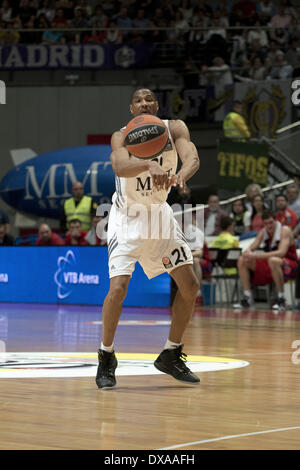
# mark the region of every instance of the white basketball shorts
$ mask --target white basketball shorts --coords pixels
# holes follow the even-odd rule
[[[166,203],[159,205],[151,206],[151,210],[146,210],[136,215],[128,215],[124,213],[113,204],[109,217],[108,228],[108,239],[109,273],[110,278],[122,275],[132,275],[135,267],[135,263],[139,262],[148,278],[150,279],[165,272],[169,273],[178,267],[187,264],[193,264],[193,257],[184,235],[178,223],[175,219],[171,207]]]

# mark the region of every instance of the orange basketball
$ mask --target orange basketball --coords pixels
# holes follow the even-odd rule
[[[167,127],[162,120],[155,116],[146,114],[142,114],[132,119],[127,125],[124,131],[124,144],[129,153],[138,158],[145,159],[150,159],[155,157],[162,153],[168,142],[168,131]]]

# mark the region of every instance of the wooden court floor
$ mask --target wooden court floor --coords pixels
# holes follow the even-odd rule
[[[30,450],[55,449],[140,450],[174,449],[181,450],[228,449],[300,449],[300,312],[287,312],[276,314],[266,310],[235,313],[230,309],[197,308],[184,337],[185,349],[191,369],[197,370],[202,383],[194,386],[181,383],[163,374],[154,374],[151,368],[152,360],[160,351],[168,334],[170,315],[169,309],[147,309],[125,308],[116,336],[116,346],[120,367],[117,374],[117,387],[112,390],[99,391],[90,370],[95,371],[101,330],[101,308],[78,306],[0,304],[0,338],[3,352],[0,367],[0,449],[21,449]],[[139,375],[133,375],[134,366],[139,368]],[[34,373],[34,377],[25,376]]]

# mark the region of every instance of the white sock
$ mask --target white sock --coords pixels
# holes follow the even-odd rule
[[[278,298],[284,298],[284,292],[278,292]]]
[[[114,343],[110,346],[107,347],[106,345],[105,347],[101,341],[101,345],[100,349],[107,352],[111,352],[110,353],[114,351]]]
[[[250,297],[251,301],[252,299],[252,294],[251,290],[244,290],[244,294],[246,297]]]
[[[168,339],[165,344],[164,349],[175,349],[182,344],[180,343],[175,343],[171,341]]]

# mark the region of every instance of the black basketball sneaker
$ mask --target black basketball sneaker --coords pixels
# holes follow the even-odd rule
[[[97,371],[96,379],[96,383],[99,389],[106,389],[114,387],[116,385],[115,372],[116,367],[117,369],[118,362],[114,352],[107,352],[100,349],[98,351],[98,359],[99,363]]]
[[[201,380],[187,367],[185,363],[187,355],[184,353],[182,351],[184,345],[181,345],[174,349],[167,349],[163,350],[155,361],[154,366],[159,370],[174,377],[175,379],[183,382],[192,383],[197,383]]]

